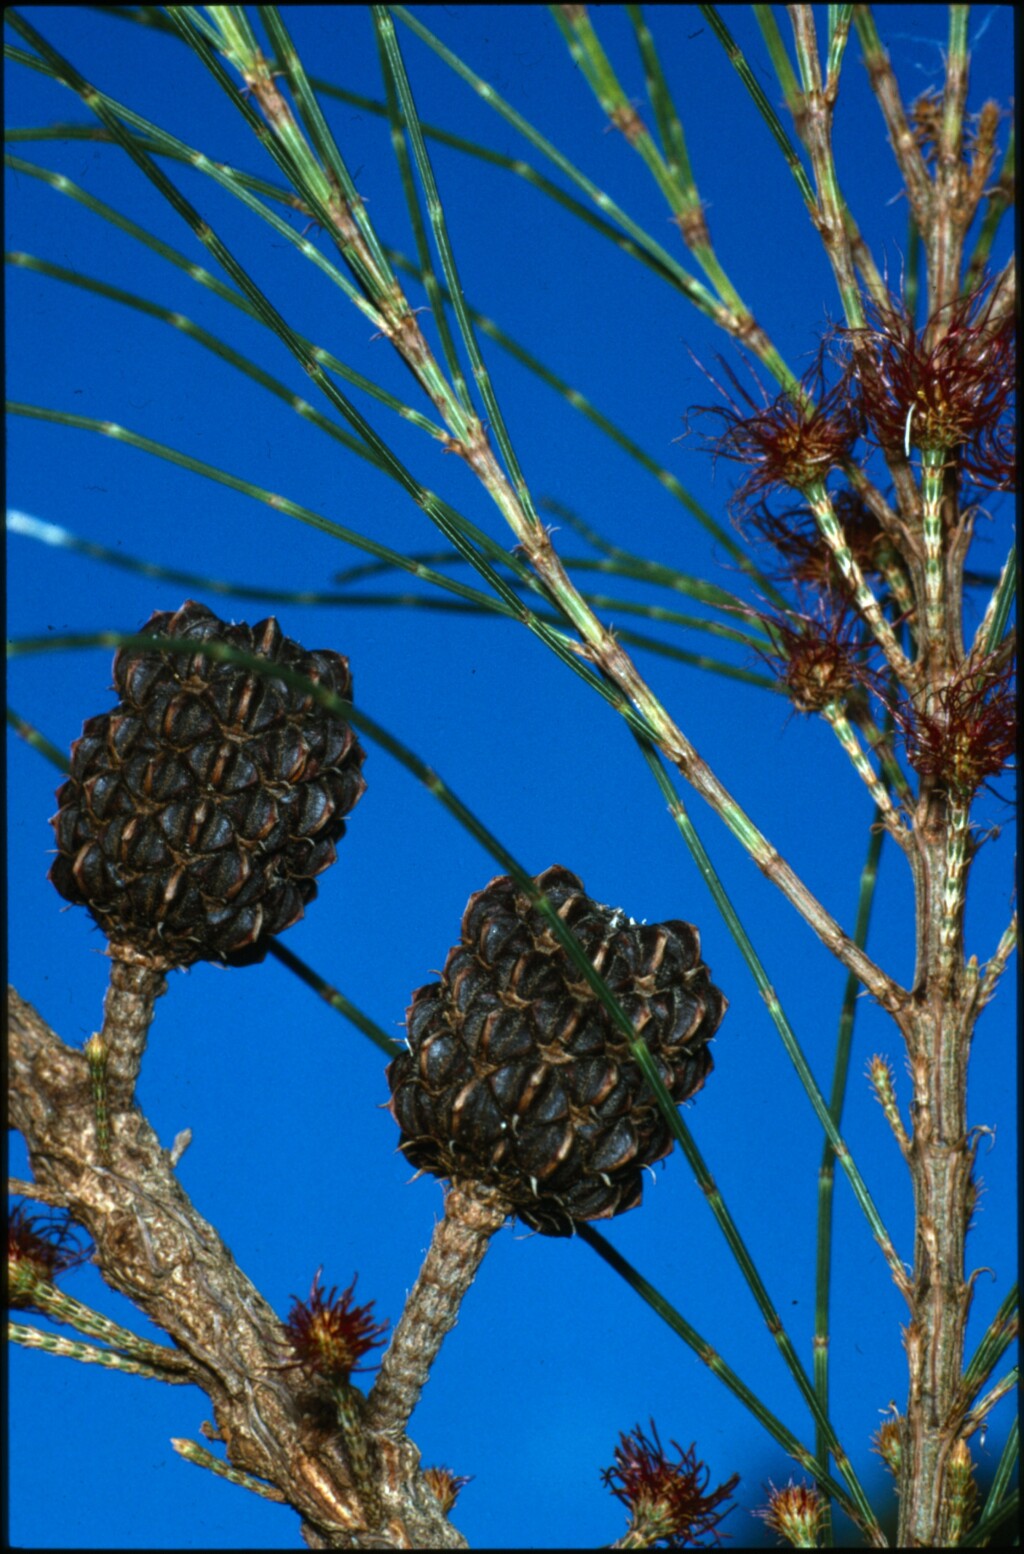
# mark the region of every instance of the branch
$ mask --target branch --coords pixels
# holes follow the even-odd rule
[[[436,1226],[432,1242],[369,1397],[370,1420],[376,1432],[394,1438],[402,1437],[444,1338],[456,1322],[461,1302],[476,1274],[491,1238],[510,1212],[510,1205],[494,1190],[467,1183],[454,1183],[446,1194],[444,1218]]]
[[[381,1526],[367,1530],[340,1437],[301,1370],[287,1365],[280,1320],[235,1262],[216,1232],[198,1213],[176,1179],[171,1159],[137,1107],[119,1117],[106,1160],[97,1160],[89,1068],[83,1052],[65,1046],[34,1009],[11,988],[9,1000],[9,1120],[25,1137],[40,1197],[63,1200],[95,1244],[97,1262],[107,1282],[147,1314],[188,1357],[199,1385],[209,1395],[232,1469],[275,1486],[303,1519],[306,1542],[315,1547],[461,1547],[465,1542],[447,1520],[419,1469],[419,1453],[408,1440],[373,1442],[383,1516]]]

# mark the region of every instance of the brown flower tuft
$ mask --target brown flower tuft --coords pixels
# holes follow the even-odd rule
[[[770,400],[761,384],[762,406],[758,406],[726,363],[719,359],[739,400],[713,379],[729,406],[697,407],[703,413],[718,416],[724,423],[724,430],[708,442],[713,455],[746,465],[749,473],[733,496],[733,507],[742,507],[759,492],[788,488],[803,492],[823,482],[831,470],[848,458],[860,433],[859,414],[850,397],[847,371],[830,389],[825,388],[824,347],[798,390],[782,392]]]
[[[331,1380],[347,1382],[352,1372],[371,1368],[359,1363],[372,1349],[381,1346],[388,1322],[374,1323],[372,1316],[373,1301],[355,1306],[352,1301],[356,1278],[339,1297],[334,1286],[328,1293],[319,1285],[322,1270],[318,1270],[313,1280],[309,1297],[305,1302],[292,1295],[294,1305],[283,1328],[297,1363],[309,1372]]]
[[[859,685],[876,686],[861,657],[859,620],[841,602],[837,603],[828,595],[822,595],[814,615],[791,612],[786,615],[765,615],[761,617],[775,644],[774,651],[764,650],[762,656],[776,674],[797,711],[808,713],[819,712],[832,703],[843,703]]]
[[[987,285],[939,310],[919,332],[902,302],[874,309],[871,327],[838,331],[852,345],[850,368],[855,378],[865,419],[881,449],[894,453],[908,444],[927,452],[947,452],[959,446],[967,462],[995,438],[997,447],[1005,433],[998,431],[1009,409],[1015,386],[1015,331],[1013,315],[1004,312],[993,324],[988,319],[991,291]]]
[[[904,732],[908,758],[917,772],[936,778],[951,795],[962,801],[968,799],[983,783],[1004,771],[1015,751],[1017,730],[1016,707],[1010,666],[993,673],[984,662],[968,661],[960,675],[943,689],[933,710],[925,714],[906,704],[896,713]]]
[[[809,507],[802,503],[777,511],[766,498],[744,511],[742,523],[775,548],[780,559],[775,575],[779,580],[798,585],[805,584],[844,595],[848,594],[849,586],[841,573]],[[891,541],[861,497],[850,489],[839,489],[831,494],[832,505],[852,555],[864,575],[878,574],[884,557],[887,564],[895,560]]]
[[[965,117],[961,158],[964,162],[971,161],[972,181],[980,176],[981,185],[990,172],[995,155],[995,137],[1002,114],[999,105],[991,100],[982,105],[980,112]],[[934,88],[928,88],[912,103],[910,113],[911,131],[927,165],[932,166],[936,163],[939,142],[941,138],[944,110],[943,95]]]
[[[26,1309],[36,1304],[32,1294],[40,1283],[53,1284],[60,1274],[82,1264],[87,1258],[89,1249],[78,1240],[79,1233],[66,1214],[60,1213],[46,1216],[30,1215],[25,1204],[19,1204],[9,1213],[8,1230],[8,1297],[11,1308]]]
[[[929,87],[912,103],[910,113],[911,131],[926,163],[931,164],[935,161],[943,116],[943,104],[941,95],[933,87]]]
[[[652,1419],[650,1440],[638,1425],[629,1434],[621,1433],[613,1466],[602,1470],[602,1481],[630,1511],[628,1538],[630,1546],[680,1548],[698,1546],[697,1539],[709,1534],[716,1544],[722,1540],[717,1528],[732,1507],[720,1509],[740,1481],[737,1473],[710,1494],[706,1493],[711,1471],[696,1457],[694,1445],[684,1452],[675,1441],[671,1442],[679,1461],[671,1461],[662,1446]]]

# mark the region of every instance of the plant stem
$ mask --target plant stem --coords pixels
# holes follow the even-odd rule
[[[123,1097],[126,1105],[131,1103],[157,999],[167,990],[164,972],[124,958],[115,950],[112,957],[109,986],[104,1003],[104,1018],[99,1036],[105,1048],[108,1083],[113,1093]]]
[[[950,800],[946,844],[946,864],[939,943],[939,973],[944,980],[952,977],[955,957],[962,954],[964,899],[967,866],[970,858],[969,807],[966,802]]]
[[[186,1460],[206,1469],[234,1484],[247,1489],[268,1500],[283,1503],[287,1497],[273,1485],[267,1484],[233,1468],[196,1443],[183,1438],[171,1438],[170,1443],[175,1451]]]
[[[117,1350],[123,1351],[125,1359],[148,1365],[157,1374],[165,1372],[181,1373],[164,1379],[193,1381],[194,1364],[189,1357],[180,1351],[144,1339],[69,1295],[62,1289],[40,1279],[31,1291],[31,1306],[53,1320],[73,1326],[86,1335],[101,1339]]]
[[[8,1322],[8,1339],[24,1347],[73,1359],[81,1363],[93,1364],[130,1374],[172,1383],[189,1384],[192,1378],[187,1375],[170,1372],[130,1359],[119,1353],[42,1331],[19,1323]]]
[[[909,1392],[903,1431],[900,1473],[900,1546],[949,1547],[951,1514],[946,1482],[951,1455],[960,1436],[966,1410],[961,1391],[964,1339],[972,1287],[964,1276],[966,1234],[974,1199],[972,1172],[976,1144],[969,1141],[966,1118],[966,1076],[974,1014],[973,979],[965,975],[958,934],[956,955],[951,963],[945,902],[950,815],[935,819],[926,796],[916,831],[922,867],[917,872],[918,961],[911,1007],[904,1024],[914,1091],[909,1159],[915,1206],[915,1239],[911,1318],[905,1337],[909,1374]]]
[[[818,194],[813,216],[831,264],[849,328],[860,329],[864,322],[863,305],[855,274],[852,249],[832,151],[832,124],[839,79],[831,74],[827,86],[822,80],[813,8],[809,5],[792,5],[789,10],[803,86],[798,127],[811,158]]]
[[[995,953],[987,964],[978,989],[978,1005],[979,1011],[993,997],[996,986],[1005,969],[1010,955],[1016,946],[1018,925],[1017,912],[1013,912],[1009,925],[1001,937]]]
[[[826,1137],[818,1173],[817,1244],[813,1362],[815,1393],[827,1419],[829,1412],[829,1373],[830,1305],[833,1266],[832,1261],[835,1151]],[[855,976],[848,974],[840,1016],[829,1105],[830,1114],[837,1129],[841,1126],[850,1062],[859,988]],[[876,822],[870,827],[867,855],[861,877],[854,941],[863,946],[866,942],[871,913],[875,898],[884,832]],[[830,1447],[827,1432],[816,1422],[815,1456],[823,1472],[828,1470]],[[823,1499],[823,1513],[819,1530],[822,1546],[832,1546],[831,1504]]]
[[[383,1505],[377,1483],[379,1469],[373,1458],[372,1449],[364,1421],[366,1404],[362,1394],[349,1381],[339,1381],[334,1388],[338,1423],[344,1444],[346,1460],[358,1495],[366,1515],[366,1526],[371,1529],[379,1527],[384,1519]]]
[[[461,1303],[476,1274],[490,1240],[510,1212],[506,1203],[493,1190],[454,1182],[446,1195],[444,1216],[435,1229],[432,1242],[383,1359],[378,1377],[369,1395],[368,1427],[375,1433],[396,1438],[403,1434],[445,1336],[454,1327]]]
[[[93,1091],[97,1146],[104,1159],[110,1152],[110,1117],[129,1111],[134,1103],[134,1090],[153,1017],[155,1001],[167,990],[163,972],[134,959],[121,958],[124,949],[114,946],[112,950],[109,986],[105,998],[102,1028],[85,1045]]]
[[[884,825],[900,846],[905,849],[909,842],[909,832],[894,807],[887,788],[875,772],[864,754],[843,708],[835,701],[823,709],[823,715],[832,728],[858,774],[867,787],[875,802],[879,823]]]
[[[925,607],[927,627],[934,641],[942,642],[946,628],[945,615],[944,558],[942,506],[944,498],[943,478],[946,459],[943,449],[927,449],[923,451],[922,472],[923,533],[925,553]]]

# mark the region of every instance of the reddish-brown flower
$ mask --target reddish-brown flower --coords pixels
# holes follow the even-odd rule
[[[775,548],[781,560],[775,575],[782,580],[798,585],[807,584],[841,594],[849,593],[849,586],[839,569],[810,508],[801,503],[777,512],[766,498],[743,513],[743,523]],[[896,562],[891,541],[863,500],[853,490],[841,489],[831,493],[832,505],[850,550],[864,575],[878,574],[883,560]]]
[[[984,287],[938,311],[919,332],[902,303],[874,308],[871,327],[840,331],[851,346],[849,366],[855,378],[865,419],[879,445],[890,453],[911,445],[927,452],[947,452],[961,445],[964,457],[971,458],[987,438],[992,439],[1009,411],[1015,384],[1015,329],[1012,314],[1002,313],[993,324],[988,318],[991,291]]]
[[[630,1546],[680,1548],[699,1546],[697,1540],[708,1534],[717,1545],[722,1538],[716,1529],[732,1507],[722,1508],[739,1482],[738,1473],[707,1495],[710,1472],[706,1465],[697,1459],[694,1445],[684,1452],[675,1441],[671,1442],[679,1461],[669,1461],[652,1420],[650,1440],[638,1425],[630,1434],[621,1433],[613,1466],[602,1470],[602,1481],[629,1510],[630,1522],[626,1537]]]
[[[765,615],[761,617],[770,632],[775,650],[763,650],[761,655],[774,671],[796,709],[801,712],[817,712],[834,703],[843,703],[858,686],[867,685],[876,690],[875,678],[864,664],[859,619],[842,603],[837,603],[828,595],[822,595],[814,615],[792,611],[785,615]]]
[[[825,388],[823,350],[797,390],[780,393],[771,401],[759,383],[762,400],[760,408],[726,363],[719,360],[731,382],[739,400],[713,379],[729,406],[698,407],[702,413],[716,415],[725,423],[723,432],[708,441],[715,458],[723,457],[747,466],[748,473],[733,497],[733,505],[742,506],[759,492],[787,488],[802,491],[823,482],[831,470],[849,456],[860,432],[859,416],[851,404],[846,372],[829,390]]]
[[[20,1204],[9,1213],[8,1232],[8,1297],[11,1308],[28,1308],[34,1305],[33,1293],[40,1283],[53,1284],[58,1275],[84,1262],[88,1254],[88,1247],[81,1244],[78,1231],[65,1214],[41,1216],[29,1214],[24,1204]]]
[[[455,1505],[461,1491],[471,1480],[471,1476],[454,1475],[449,1469],[443,1466],[425,1468],[423,1476],[439,1503],[444,1514],[448,1515]]]
[[[372,1316],[373,1301],[360,1305],[353,1305],[353,1296],[356,1278],[339,1297],[334,1286],[328,1293],[319,1285],[322,1270],[318,1270],[313,1280],[309,1297],[305,1302],[292,1295],[294,1304],[284,1327],[288,1342],[298,1363],[311,1373],[319,1374],[330,1380],[347,1382],[352,1371],[371,1369],[359,1363],[372,1349],[381,1346],[388,1322],[375,1323]]]
[[[993,674],[984,664],[967,662],[962,673],[940,693],[936,708],[925,714],[906,704],[897,712],[903,730],[909,761],[918,772],[936,778],[950,794],[962,801],[969,798],[984,782],[998,775],[1008,764],[1016,749],[1017,720],[1011,670],[1008,666]]]

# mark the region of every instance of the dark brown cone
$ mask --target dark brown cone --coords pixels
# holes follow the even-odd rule
[[[610,1217],[640,1203],[643,1168],[671,1152],[672,1134],[626,1040],[556,939],[544,918],[510,877],[502,875],[471,897],[463,917],[461,941],[450,951],[440,981],[417,989],[407,1015],[407,1050],[389,1064],[390,1108],[402,1131],[400,1148],[414,1167],[457,1182],[477,1182],[497,1190],[524,1224],[547,1235],[567,1235],[579,1221]],[[713,1065],[708,1045],[728,1005],[701,962],[698,930],[681,920],[645,926],[588,899],[577,876],[555,865],[535,880],[573,932],[648,1046],[674,1102],[681,1102],[698,1092]]]
[[[115,655],[113,670],[119,701],[114,710],[88,719],[72,748],[70,777],[58,791],[57,855],[48,877],[66,900],[87,906],[118,955],[167,969],[209,959],[241,964],[263,959],[271,937],[295,923],[318,891],[314,879],[334,862],[346,815],[365,790],[360,768],[365,756],[351,728],[304,692],[214,657],[124,648]],[[207,607],[190,600],[175,612],[155,612],[142,631],[202,642],[217,641],[267,659],[351,699],[348,659],[330,650],[307,651],[283,634],[273,617],[253,625],[223,623]]]

